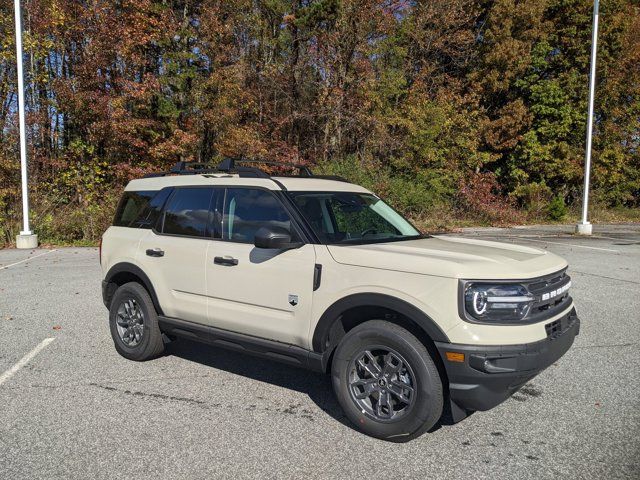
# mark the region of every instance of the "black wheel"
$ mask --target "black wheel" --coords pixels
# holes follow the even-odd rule
[[[425,346],[412,334],[396,324],[379,320],[372,320],[359,325],[347,333],[336,349],[332,365],[332,382],[336,396],[347,416],[362,432],[374,437],[399,442],[403,442],[415,438],[433,427],[442,414],[443,404],[443,393],[442,384],[437,368]]]
[[[149,294],[143,286],[135,282],[131,282],[119,287],[116,291],[112,300],[109,313],[110,329],[116,350],[125,358],[137,361],[143,361],[158,357],[164,350],[164,344],[158,324],[157,312],[156,312]]]

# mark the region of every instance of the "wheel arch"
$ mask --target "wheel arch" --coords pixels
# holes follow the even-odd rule
[[[324,353],[335,346],[343,334],[354,326],[364,321],[374,319],[393,319],[394,315],[414,324],[433,342],[449,342],[448,338],[442,330],[426,313],[407,302],[392,296],[378,293],[360,293],[350,295],[339,300],[326,309],[316,325],[312,339],[313,352]],[[379,318],[382,313],[387,318]]]
[[[150,296],[154,306],[159,315],[163,314],[153,285],[149,278],[141,268],[129,262],[121,262],[111,267],[105,276],[103,283],[103,302],[108,309],[114,294],[118,287],[129,282],[138,282],[146,289]]]

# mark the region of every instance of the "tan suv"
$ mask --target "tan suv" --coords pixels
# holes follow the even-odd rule
[[[339,178],[314,176],[306,167],[296,166],[296,176],[271,176],[263,171],[227,159],[217,166],[179,163],[171,172],[150,175],[128,183],[111,227],[104,234],[101,247],[102,291],[115,347],[123,357],[140,361],[159,356],[170,339],[185,337],[331,374],[335,393],[347,416],[366,434],[394,441],[408,441],[433,427],[446,412],[455,422],[478,410],[486,410],[499,404],[569,350],[580,327],[569,291],[571,283],[564,260],[548,252],[527,247],[445,236],[425,236],[372,192]]]

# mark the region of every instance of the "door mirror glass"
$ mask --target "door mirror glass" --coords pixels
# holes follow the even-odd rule
[[[270,249],[292,249],[301,247],[304,243],[300,242],[292,242],[291,234],[290,231],[285,228],[276,226],[265,226],[258,229],[254,238],[254,244],[257,248]]]

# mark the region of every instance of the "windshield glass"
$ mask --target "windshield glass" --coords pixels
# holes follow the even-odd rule
[[[421,237],[420,233],[411,224],[375,195],[355,192],[291,192],[291,196],[321,242],[328,244],[369,243],[414,239]]]

